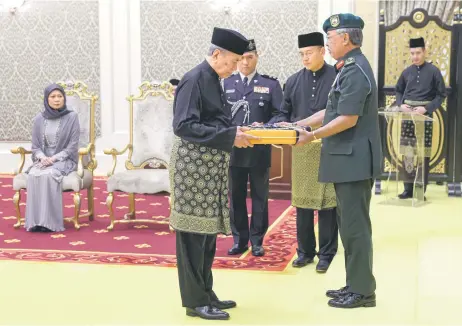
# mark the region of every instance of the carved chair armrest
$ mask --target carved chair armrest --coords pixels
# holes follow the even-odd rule
[[[79,157],[78,162],[78,168],[77,172],[80,178],[83,178],[84,172],[84,168],[83,159],[85,155],[89,155],[90,161],[88,164],[87,168],[92,171],[96,168],[97,163],[95,159],[94,158],[95,145],[93,143],[89,143],[87,147],[83,148],[80,148],[78,152]]]
[[[28,154],[32,154],[32,151],[24,149],[23,147],[19,147],[11,149],[11,153],[15,154],[19,154],[21,155],[19,167],[18,167],[17,171],[14,172],[15,175],[22,173],[22,170],[24,166],[25,162],[25,155]]]
[[[132,151],[132,146],[133,145],[129,144],[121,151],[118,151],[118,150],[114,148],[110,149],[106,149],[102,152],[107,155],[112,155],[113,161],[112,169],[107,173],[108,177],[112,176],[114,173],[117,163],[117,157],[118,155],[122,155],[128,150]]]

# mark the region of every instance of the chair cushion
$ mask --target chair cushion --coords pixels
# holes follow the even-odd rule
[[[92,174],[89,170],[85,169],[83,179],[83,185],[82,183],[82,179],[79,177],[77,172],[75,171],[66,176],[64,176],[62,184],[62,190],[65,191],[72,190],[77,192],[83,189],[88,189],[92,183],[93,178]],[[22,189],[27,189],[27,182],[28,174],[23,173],[16,175],[13,179],[13,189],[16,191]]]
[[[167,169],[138,169],[136,170],[129,170],[115,174],[108,179],[107,184],[107,191],[109,192],[120,191],[128,193],[145,194],[153,194],[165,191],[170,193],[169,173]]]

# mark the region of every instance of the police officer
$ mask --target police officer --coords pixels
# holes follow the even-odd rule
[[[446,96],[446,91],[443,77],[439,69],[431,63],[426,61],[426,51],[424,38],[420,38],[410,39],[410,53],[413,64],[402,72],[396,86],[396,102],[404,112],[413,112],[425,115],[429,117],[440,107]],[[399,195],[400,199],[413,198],[413,181],[415,176],[414,161],[413,154],[404,156],[404,160],[409,160],[411,168],[411,172],[405,168],[401,171],[405,180],[403,193]],[[429,165],[432,142],[433,130],[432,122],[425,122],[425,147],[426,155],[424,161],[424,191],[428,183]],[[411,121],[403,121],[401,137],[400,141],[401,147],[409,146],[414,147],[416,142],[415,131],[415,124]]]
[[[231,154],[230,167],[230,210],[231,226],[235,245],[227,251],[229,255],[238,255],[248,250],[249,239],[252,246],[252,255],[257,256],[264,256],[263,240],[268,227],[269,172],[271,164],[271,145],[257,145],[252,148],[234,148]],[[259,74],[256,70],[259,57],[254,40],[250,40],[248,48],[238,65],[238,73],[224,80],[224,89],[226,98],[231,111],[234,111],[233,123],[239,126],[255,123],[266,123],[277,113],[282,101],[282,90],[280,84],[275,78]],[[252,202],[252,208],[250,226],[250,231],[246,203],[248,179],[250,182],[250,186]]]
[[[363,21],[360,17],[350,14],[331,15],[323,24],[323,28],[327,35],[328,48],[332,57],[338,61],[335,66],[338,73],[330,92],[326,109],[300,122],[302,126],[316,127],[322,124],[320,128],[314,131],[300,131],[299,146],[317,139],[322,139],[321,157],[319,175],[319,182],[334,183],[337,198],[338,222],[340,234],[345,251],[346,285],[338,290],[330,290],[325,294],[332,299],[327,303],[331,306],[341,308],[372,307],[376,305],[375,287],[376,283],[373,274],[372,230],[369,212],[374,177],[380,175],[382,160],[382,152],[379,132],[377,87],[373,72],[367,58],[361,53]]]
[[[327,271],[338,249],[338,229],[336,217],[336,198],[333,184],[318,183],[318,175],[321,144],[315,143],[304,146],[292,148],[292,204],[296,209],[296,221],[298,246],[297,250],[298,256],[293,262],[293,267],[303,267],[313,262],[315,256],[318,255],[319,259],[316,269],[317,272],[323,273]],[[278,120],[281,115],[284,121],[295,122],[306,118],[326,108],[328,95],[336,75],[334,67],[324,61],[325,50],[323,33],[314,32],[297,36],[299,51],[304,68],[288,78],[284,94],[283,103],[281,107],[281,114],[272,120]],[[318,210],[319,242],[319,251],[316,253],[316,238],[314,228],[314,210]]]

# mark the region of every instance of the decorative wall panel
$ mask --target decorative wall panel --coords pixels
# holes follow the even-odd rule
[[[302,65],[298,52],[297,34],[318,31],[317,24],[317,1],[303,0],[281,0],[277,1],[267,0],[243,0],[239,11],[232,11],[228,15],[218,6],[213,6],[210,1],[150,0],[141,0],[141,31],[142,79],[146,81],[161,80],[168,80],[172,78],[181,78],[183,74],[203,60],[209,49],[213,26],[236,29],[249,38],[255,38],[257,47],[260,53],[260,61],[257,69],[260,73],[272,75],[278,77],[282,85],[290,75],[301,69]]]
[[[387,53],[385,65],[385,86],[394,86],[397,82],[403,70],[412,64],[409,49],[409,38],[424,37],[428,54],[428,59],[439,68],[443,76],[446,85],[449,85],[450,75],[451,43],[451,36],[452,32],[442,28],[434,21],[430,21],[425,28],[414,28],[409,22],[404,21],[395,29],[386,33],[386,45]]]
[[[30,141],[32,121],[35,115],[43,109],[43,89],[52,82],[72,80],[80,80],[87,84],[89,91],[99,93],[100,73],[98,1],[38,1],[30,1],[30,6],[28,10],[19,12],[13,15],[9,13],[0,12],[0,141]],[[100,110],[98,105],[96,112],[97,135],[100,136]]]

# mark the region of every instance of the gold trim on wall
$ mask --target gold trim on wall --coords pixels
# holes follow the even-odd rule
[[[443,158],[434,168],[430,169],[430,173],[439,174],[445,174],[446,166],[446,158]]]
[[[396,166],[393,164],[391,164],[387,157],[384,157],[384,172],[388,172],[386,173],[393,172],[397,172]]]
[[[422,23],[425,19],[425,15],[424,12],[420,11],[418,11],[414,13],[413,18],[414,22],[418,23],[418,24]]]

